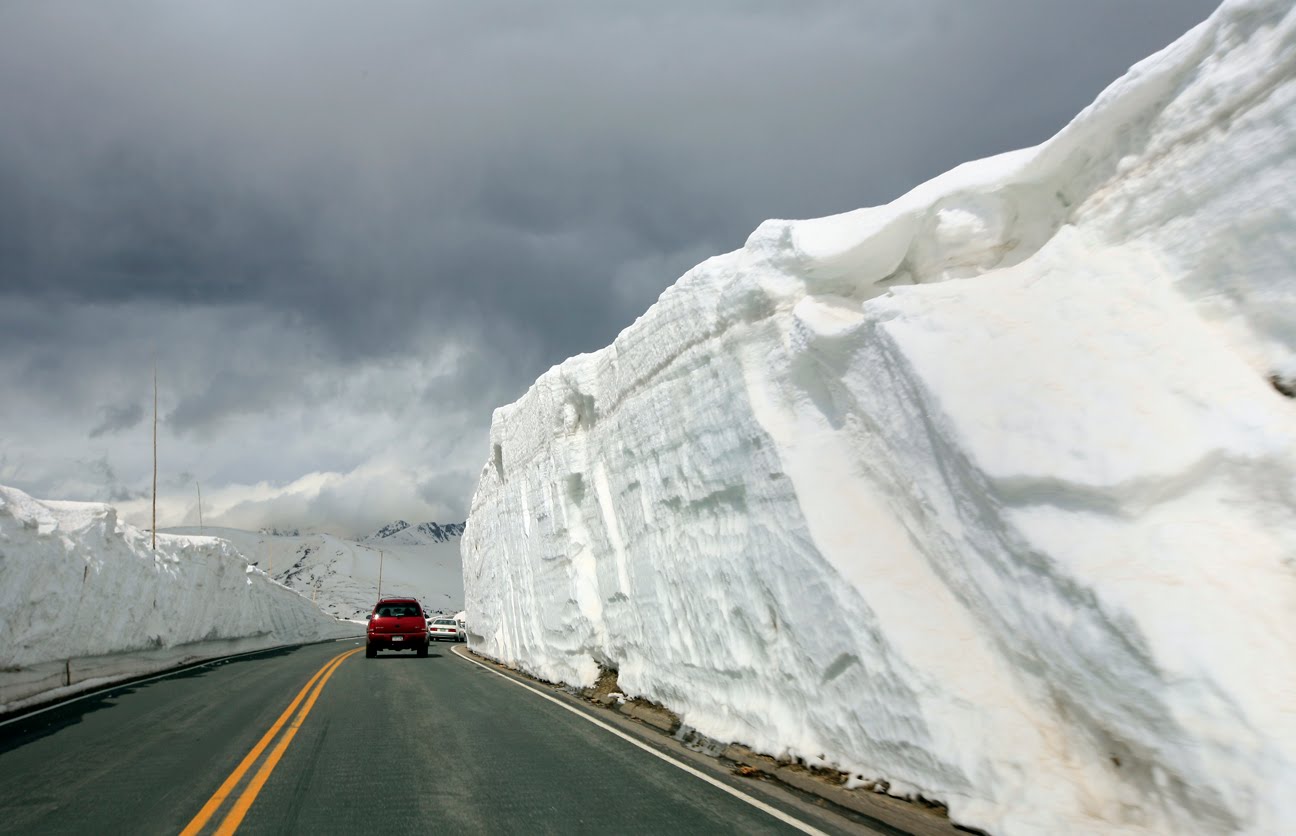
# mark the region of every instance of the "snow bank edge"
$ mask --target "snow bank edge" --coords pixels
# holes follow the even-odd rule
[[[149,675],[178,671],[191,666],[236,656],[347,639],[351,636],[286,644],[271,636],[213,640],[151,650],[39,663],[17,669],[0,671],[0,716],[55,702],[99,688],[130,681]],[[362,638],[364,633],[358,632],[354,638]]]

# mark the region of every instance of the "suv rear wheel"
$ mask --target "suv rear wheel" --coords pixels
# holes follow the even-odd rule
[[[417,648],[417,656],[421,658],[426,658],[429,652],[428,645],[426,642]]]
[[[366,644],[365,653],[366,658],[376,658],[376,649],[371,645]]]

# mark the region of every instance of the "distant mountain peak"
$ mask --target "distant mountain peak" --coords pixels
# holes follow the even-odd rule
[[[430,537],[439,543],[463,536],[466,523],[448,523],[443,525],[433,522],[420,523],[416,528],[417,531]]]
[[[403,520],[397,520],[383,526],[365,540],[387,539],[410,528],[410,524]]]
[[[385,525],[367,537],[363,538],[363,542],[378,542],[382,541],[407,545],[415,545],[444,542],[461,537],[464,531],[465,523],[446,523],[426,522],[413,525],[401,519]]]

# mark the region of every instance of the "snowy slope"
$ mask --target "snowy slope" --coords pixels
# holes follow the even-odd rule
[[[316,602],[323,611],[341,618],[364,620],[377,598],[381,557],[383,595],[413,595],[431,611],[456,612],[463,607],[463,587],[458,535],[438,539],[428,523],[386,537],[370,536],[360,543],[325,534],[286,535],[251,532],[234,529],[205,527],[202,532],[229,541],[249,562],[283,584]],[[173,528],[168,532],[198,534],[197,528]],[[459,526],[438,526],[435,531],[452,531]]]
[[[138,675],[186,661],[234,652],[357,634],[357,625],[339,623],[302,598],[251,568],[230,545],[215,538],[160,535],[154,552],[148,534],[120,521],[113,507],[96,503],[39,501],[15,489],[0,486],[0,636],[0,712],[32,701]]]
[[[1289,1],[1229,1],[1207,22],[1133,69],[1046,144],[962,166],[883,206],[818,220],[765,222],[741,250],[699,264],[607,348],[552,368],[516,403],[495,411],[491,444],[463,540],[466,604],[474,649],[550,679],[591,685],[600,664],[617,668],[622,689],[665,703],[704,734],[839,767],[899,793],[943,800],[955,821],[1000,833],[1278,833],[1296,819],[1296,401],[1281,394],[1296,377],[1296,14]]]
[[[361,541],[375,546],[400,544],[405,545],[423,545],[435,543],[443,543],[463,536],[464,523],[439,524],[434,522],[428,522],[412,525],[402,520],[398,520],[382,527],[377,532],[362,539]]]

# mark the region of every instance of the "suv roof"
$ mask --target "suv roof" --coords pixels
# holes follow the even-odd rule
[[[425,618],[426,616],[421,606],[416,600],[391,598],[380,601],[375,607],[373,613],[373,619],[386,618]]]
[[[411,602],[418,603],[418,599],[410,596],[384,596],[379,599],[378,603],[389,602]]]

